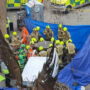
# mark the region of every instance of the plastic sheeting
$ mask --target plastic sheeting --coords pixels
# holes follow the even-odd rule
[[[90,84],[90,36],[89,36],[84,46],[83,47],[73,59],[71,63],[66,66],[63,70],[61,70],[58,76],[57,81],[64,83],[70,87],[71,88],[72,88],[74,83],[76,83],[80,85],[81,86],[85,86],[89,84]]]
[[[81,25],[77,26],[79,25],[75,26],[63,25],[63,27],[66,26],[67,27],[69,32],[70,32],[71,36],[71,38],[76,47],[76,49],[79,49],[77,50],[81,49],[81,48],[84,44],[87,38],[90,33],[90,25]],[[45,36],[43,35],[43,31],[45,30],[46,25],[50,25],[51,29],[53,30],[55,39],[57,39],[57,38],[58,24],[52,24],[39,21],[36,21],[32,20],[28,17],[26,18],[25,19],[25,23],[26,27],[29,32],[30,33],[31,33],[33,28],[37,26],[40,26],[41,30],[40,28],[40,33],[44,38]]]

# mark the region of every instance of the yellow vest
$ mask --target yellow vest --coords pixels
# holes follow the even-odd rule
[[[5,79],[5,77],[1,75],[0,76],[0,82],[4,81]]]

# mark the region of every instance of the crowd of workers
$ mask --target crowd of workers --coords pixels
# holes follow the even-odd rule
[[[59,58],[58,62],[61,68],[63,67],[70,62],[75,54],[75,47],[73,43],[72,42],[70,34],[67,29],[67,27],[64,27],[64,29],[60,23],[58,27],[58,32],[57,36],[58,40],[55,40],[53,31],[51,29],[49,25],[47,26],[46,27],[43,33],[45,35],[45,39],[41,36],[39,32],[40,28],[40,27],[37,26],[36,28],[33,28],[33,32],[29,35],[25,35],[24,37],[24,35],[20,38],[19,36],[18,38],[17,32],[13,32],[13,36],[10,44],[9,40],[9,34],[5,34],[4,36],[6,41],[12,50],[20,67],[22,73],[22,71],[29,57],[34,56],[49,57],[49,55],[50,55],[54,40],[55,42],[55,47]],[[37,49],[36,44],[39,42],[43,42],[45,41],[50,41],[50,43],[47,49],[46,48],[45,50],[43,46],[39,46]],[[33,55],[33,51],[36,50],[36,51]],[[8,74],[9,73],[8,69],[6,73]]]
[[[40,28],[40,27],[37,26],[36,28],[33,28],[33,32],[28,36],[26,36],[26,39],[24,43],[22,38],[21,41],[17,35],[17,32],[13,32],[12,43],[9,43],[8,38],[9,40],[9,35],[7,34],[5,34],[5,38],[7,42],[12,48],[13,52],[14,50],[14,54],[15,54],[21,69],[23,69],[28,57],[30,57],[32,53],[32,50],[36,49],[36,51],[35,55],[40,56],[46,57],[50,55],[50,51],[51,51],[53,44],[51,44],[55,41],[55,45],[58,55],[59,59],[59,63],[61,67],[62,66],[65,64],[69,63],[73,56],[74,54],[75,56],[75,47],[73,43],[72,42],[70,34],[67,29],[67,27],[65,27],[63,28],[61,24],[59,24],[58,29],[58,35],[57,33],[58,40],[56,40],[55,39],[54,36],[54,34],[49,25],[47,26],[46,27],[43,33],[45,36],[45,40],[44,39],[40,34],[39,32]],[[44,42],[44,41],[49,41],[51,42],[48,47],[46,51],[46,48],[45,50],[43,46],[39,46],[38,48],[35,48],[36,43],[40,42]]]

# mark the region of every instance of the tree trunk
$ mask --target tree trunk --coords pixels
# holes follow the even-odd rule
[[[3,35],[6,33],[6,0],[0,0],[0,30],[2,31]]]
[[[17,85],[21,86],[22,81],[21,76],[21,74],[19,66],[16,60],[15,61],[15,56],[14,55],[10,49],[9,45],[7,44],[2,34],[1,29],[0,31],[0,59],[4,61],[8,68],[10,73],[11,78],[17,81]]]

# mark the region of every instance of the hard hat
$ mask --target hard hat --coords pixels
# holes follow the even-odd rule
[[[64,45],[64,42],[62,41],[59,43],[62,45]]]
[[[48,25],[45,27],[48,29],[50,29],[50,26]]]
[[[71,38],[70,40],[69,38],[68,42],[72,42]]]
[[[38,27],[37,25],[36,30],[38,30],[39,32],[40,28],[39,25]]]
[[[36,38],[32,38],[31,41],[37,42],[37,39]]]
[[[7,39],[10,37],[8,36],[10,35],[6,34],[3,36]]]
[[[60,25],[57,27],[62,28],[62,24],[58,24]]]
[[[53,41],[55,40],[53,36],[51,39],[51,42],[55,42]]]
[[[36,28],[33,28],[33,32],[35,29]]]
[[[49,48],[53,46],[53,44],[49,44]]]
[[[34,41],[30,41],[30,44],[34,44]]]
[[[55,43],[56,45],[60,44],[60,40],[56,40]]]
[[[43,47],[41,45],[39,48],[39,51],[42,51],[43,49]]]
[[[21,55],[18,56],[20,57],[18,58],[23,59],[23,56]]]
[[[27,51],[30,47],[28,44],[26,47]]]
[[[66,31],[67,31],[67,27],[64,27],[63,30]]]
[[[16,36],[17,34],[17,32],[13,32],[13,36]]]
[[[44,40],[44,38],[42,36],[40,39],[40,42],[43,42]]]
[[[23,48],[27,46],[24,44],[21,45],[22,49]]]

